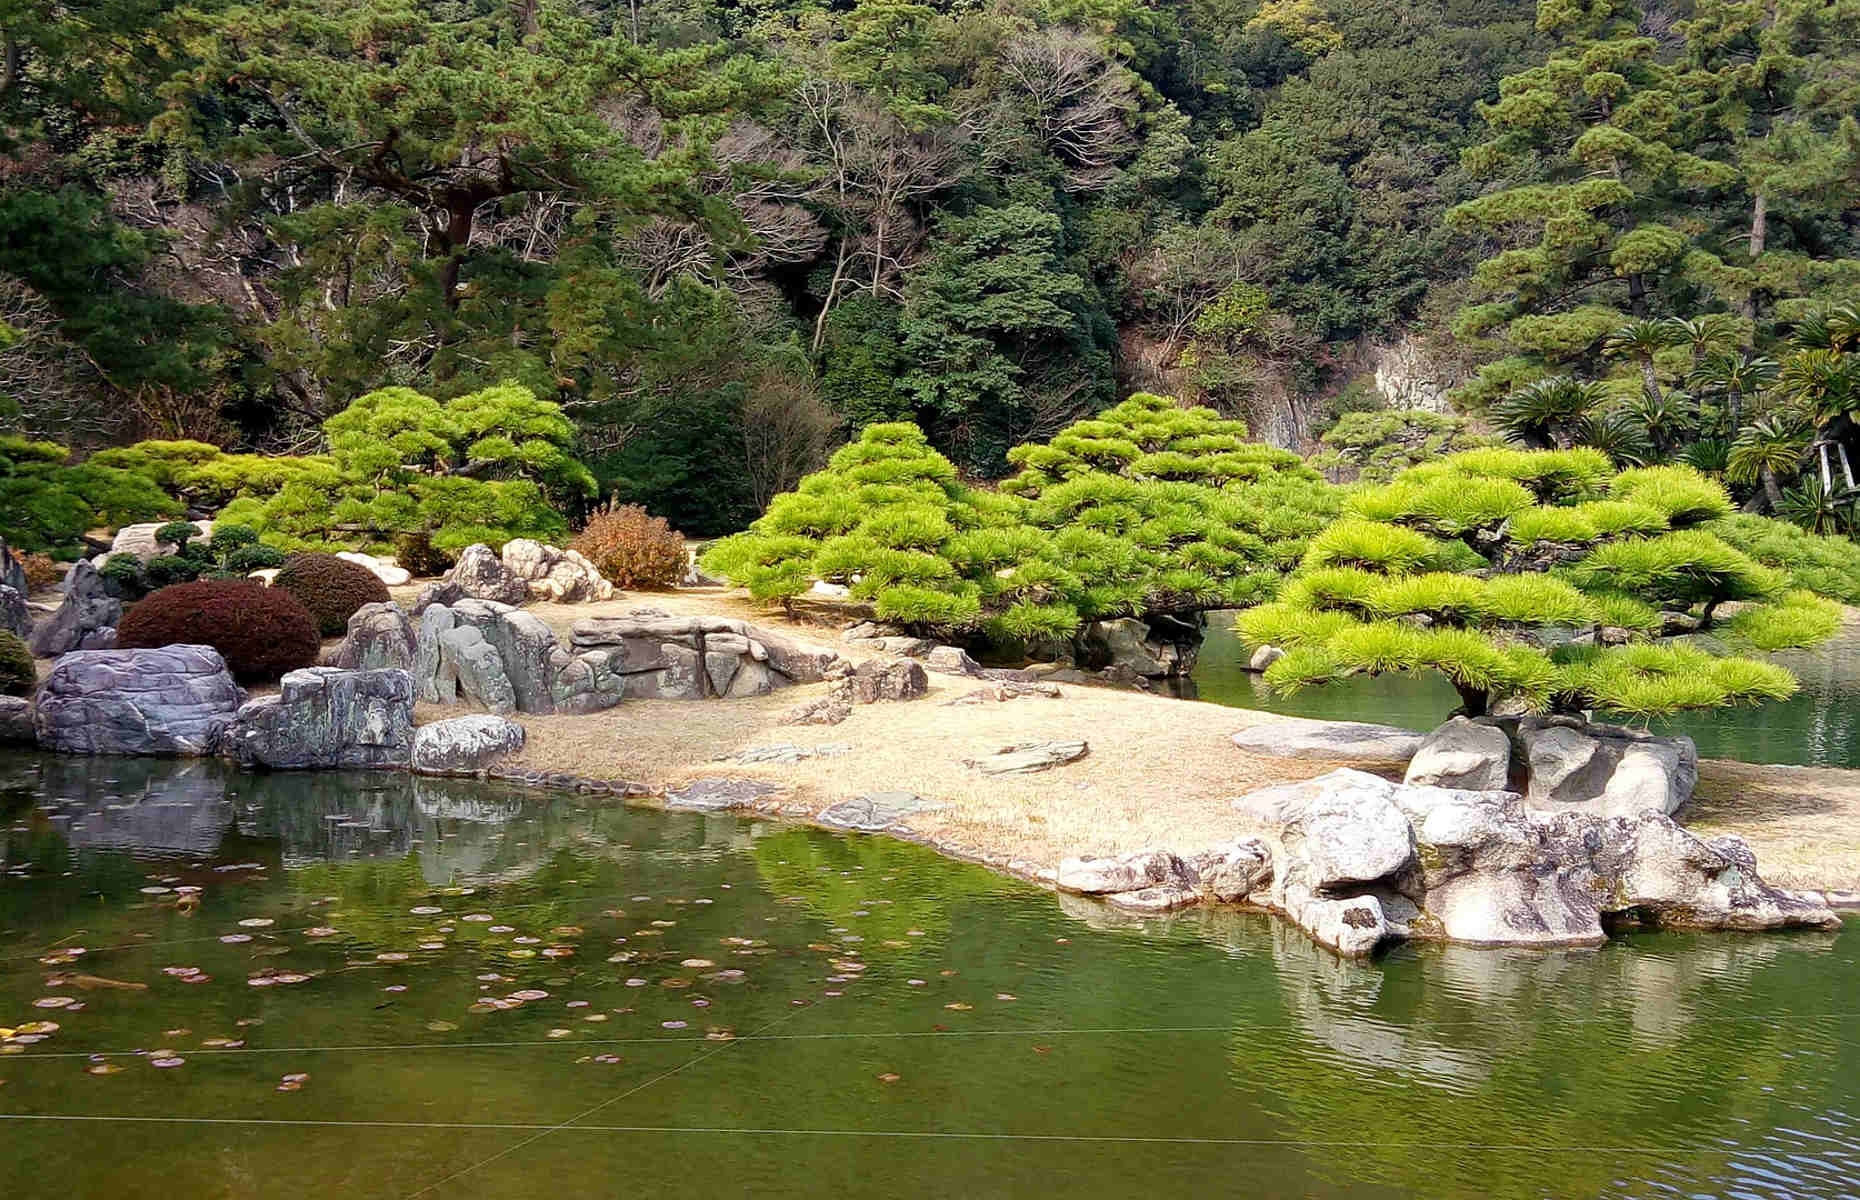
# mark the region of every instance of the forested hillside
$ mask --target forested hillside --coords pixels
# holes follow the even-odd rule
[[[572,445],[596,478],[575,496],[619,495],[698,535],[738,530],[867,425],[909,420],[970,479],[1006,477],[1010,447],[1045,440],[1136,390],[1175,395],[1308,451],[1340,413],[1384,407],[1372,380],[1377,347],[1398,343],[1464,414],[1526,446],[1596,445],[1623,466],[1681,457],[1781,504],[1793,478],[1816,483],[1812,442],[1860,402],[1860,324],[1840,315],[1860,294],[1860,9],[1855,0],[1357,0],[973,0],[812,4],[775,0],[269,0],[3,2],[0,431],[85,451],[147,439],[188,439],[258,454],[325,452],[324,422],[379,388],[404,387],[443,404],[515,382],[572,420],[549,445]],[[1328,444],[1361,464],[1414,431],[1366,435],[1359,417]]]

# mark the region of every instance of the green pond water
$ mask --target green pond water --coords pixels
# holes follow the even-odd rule
[[[1842,636],[1813,650],[1780,652],[1769,657],[1797,674],[1801,688],[1790,700],[1651,722],[1652,731],[1692,736],[1702,756],[1758,763],[1860,767],[1860,633],[1850,628]],[[1273,697],[1257,675],[1243,669],[1253,653],[1234,631],[1230,614],[1212,613],[1189,691],[1200,700],[1296,716],[1380,723],[1425,730],[1435,726],[1460,705],[1458,694],[1436,675],[1360,677],[1305,690],[1288,697]]]
[[[398,776],[242,775],[210,763],[0,757],[0,1026],[0,1151],[7,1197],[413,1197],[709,1196],[1830,1197],[1854,1196],[1860,1169],[1860,930],[1792,935],[1638,935],[1586,953],[1404,949],[1370,965],[1340,963],[1268,917],[1226,911],[1141,923],[888,840]]]

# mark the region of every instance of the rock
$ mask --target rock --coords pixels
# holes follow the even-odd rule
[[[1039,772],[1076,761],[1086,756],[1089,751],[1089,743],[1082,741],[1049,741],[1006,746],[981,759],[965,760],[965,765],[989,775]]]
[[[544,623],[533,614],[483,601],[466,599],[452,608],[458,621],[477,626],[498,652],[511,685],[514,703],[519,711],[546,714],[554,711],[551,686],[553,675],[552,655],[558,649],[554,635]]]
[[[722,756],[718,761],[728,760],[743,765],[766,763],[788,765],[812,759],[840,757],[850,753],[852,747],[846,743],[826,743],[814,746],[806,746],[789,743],[780,743],[772,745],[750,748],[733,754]]]
[[[1290,718],[1255,724],[1231,736],[1237,748],[1255,754],[1294,759],[1348,761],[1407,764],[1425,741],[1421,733],[1389,726],[1352,722],[1330,722]]]
[[[1163,676],[1169,671],[1161,645],[1151,643],[1149,628],[1145,622],[1134,617],[1088,623],[1081,632],[1080,639],[1091,664],[1098,667],[1122,665],[1145,677]]]
[[[1575,809],[1603,816],[1631,816],[1645,809],[1672,814],[1690,797],[1698,776],[1696,746],[1689,738],[1656,736],[1617,726],[1590,724],[1568,717],[1527,717],[1520,721],[1517,734],[1528,764],[1527,802],[1531,807],[1553,812]]]
[[[830,827],[868,832],[878,832],[893,829],[915,813],[938,809],[943,806],[925,800],[914,793],[902,791],[878,792],[837,803],[821,811],[816,817],[817,821]]]
[[[982,675],[983,668],[961,647],[939,645],[932,648],[923,656],[926,670],[944,674],[973,677]]]
[[[279,695],[257,699],[243,705],[220,739],[220,752],[240,762],[275,769],[402,768],[410,766],[414,732],[412,714],[415,696],[412,676],[404,669],[348,670],[332,667],[309,667],[284,674]]]
[[[205,646],[183,645],[154,649],[73,651],[62,656],[35,694],[34,721],[40,746],[50,751],[95,754],[201,755],[209,753],[245,698],[216,650]]]
[[[922,697],[928,690],[927,674],[921,664],[909,659],[875,659],[859,664],[844,682],[852,703],[867,704],[883,701],[906,701]]]
[[[719,812],[747,806],[780,790],[778,786],[761,780],[738,778],[706,778],[693,781],[684,787],[666,792],[666,807],[673,810],[686,811]]]
[[[776,684],[811,683],[826,678],[827,670],[851,664],[832,650],[793,639],[775,631],[730,618],[691,615],[673,616],[651,610],[637,610],[626,615],[578,619],[571,628],[571,646],[577,652],[595,649],[627,648],[629,662],[625,672],[661,669],[643,662],[668,644],[695,651],[708,646],[709,637],[728,634],[731,645],[747,645],[752,659],[763,662],[782,679]]]
[[[23,597],[29,596],[30,589],[22,559],[9,546],[4,538],[0,538],[0,586],[11,588]]]
[[[493,713],[506,714],[517,711],[515,692],[499,652],[476,626],[456,625],[443,631],[438,638],[439,651],[434,690],[441,703],[463,702],[477,705]]]
[[[34,711],[32,701],[26,697],[12,696],[0,696],[0,745],[32,746],[37,744],[38,739],[34,724]]]
[[[1427,735],[1409,765],[1404,780],[1406,784],[1473,790],[1504,790],[1508,781],[1511,750],[1510,738],[1503,729],[1493,724],[1459,716],[1451,719]]]
[[[261,568],[248,572],[247,578],[258,582],[266,586],[271,586],[282,568]]]
[[[34,657],[56,657],[84,647],[86,639],[105,629],[110,629],[109,641],[114,645],[114,629],[119,624],[123,609],[120,601],[108,595],[101,576],[89,562],[78,561],[66,576],[64,599],[56,611],[34,629],[29,645]]]
[[[1125,911],[1144,914],[1159,914],[1177,910],[1197,903],[1201,897],[1191,888],[1183,885],[1164,884],[1131,891],[1114,893],[1104,897],[1108,903]]]
[[[785,725],[838,725],[851,716],[851,705],[840,696],[831,694],[796,707],[784,716],[781,723]]]
[[[745,658],[732,658],[738,665],[732,676],[729,686],[720,693],[730,699],[766,695],[787,683],[764,663]],[[713,673],[713,681],[717,676]]]
[[[611,599],[615,592],[614,587],[587,558],[577,551],[561,549],[529,539],[514,539],[504,545],[501,562],[509,575],[526,583],[529,594],[541,599],[562,603],[596,602]]]
[[[413,770],[422,774],[459,775],[474,774],[495,762],[522,749],[526,736],[525,728],[516,722],[497,715],[475,714],[420,725],[415,731],[412,744],[411,763]]]
[[[365,604],[350,617],[345,638],[336,651],[333,665],[346,670],[360,670],[394,668],[412,671],[418,659],[418,639],[411,621],[399,605],[392,602]]]
[[[944,706],[966,706],[1028,698],[1062,699],[1064,694],[1056,683],[1026,683],[1006,681],[975,690],[955,699],[944,702]]]
[[[33,628],[33,621],[25,592],[6,584],[0,583],[0,629],[10,632],[23,639],[29,639]]]
[[[455,580],[441,579],[423,586],[418,594],[410,615],[415,619],[419,619],[429,608],[436,605],[449,607],[465,597],[463,586]]]
[[[390,560],[383,560],[367,554],[347,551],[339,551],[336,556],[341,559],[363,566],[376,576],[385,585],[391,587],[408,585],[412,580],[411,573]]]
[[[113,537],[110,550],[99,558],[107,561],[110,556],[121,553],[134,554],[145,563],[152,557],[175,554],[178,548],[174,543],[157,542],[155,532],[170,522],[162,521],[131,524],[120,528]],[[209,519],[189,522],[201,531],[198,537],[189,539],[190,543],[211,544],[213,522]]]
[[[486,545],[478,543],[467,547],[442,582],[457,583],[464,598],[490,601],[516,606],[529,597],[528,581],[516,577],[506,570],[503,561]]]
[[[808,595],[815,598],[832,601],[844,601],[850,598],[850,588],[845,585],[837,584],[825,581],[814,581],[809,588]],[[694,568],[691,574],[694,577],[698,575]]]
[[[1256,673],[1263,672],[1275,662],[1284,657],[1285,653],[1283,649],[1266,643],[1255,650],[1249,661],[1248,670]]]
[[[1592,945],[1607,940],[1606,923],[1628,917],[1670,927],[1764,929],[1798,926],[1833,929],[1839,920],[1822,900],[1771,888],[1761,880],[1747,845],[1732,837],[1704,842],[1653,809],[1628,817],[1605,817],[1579,811],[1535,813],[1515,793],[1392,784],[1359,771],[1343,770],[1303,783],[1269,788],[1234,802],[1278,843],[1271,849],[1275,875],[1269,888],[1253,898],[1284,913],[1321,943],[1347,954],[1367,953],[1387,939],[1418,937],[1483,944]],[[1400,814],[1404,837],[1392,833],[1389,809]]]
[[[1221,903],[1236,903],[1267,886],[1273,879],[1273,864],[1270,849],[1258,838],[1247,838],[1230,844],[1185,856],[1184,862],[1197,879],[1200,892]]]
[[[1183,861],[1169,851],[1153,849],[1112,857],[1074,857],[1062,859],[1053,881],[1060,890],[1088,895],[1100,895],[1136,891],[1160,884],[1185,884],[1190,877]]]
[[[866,640],[869,648],[884,655],[914,658],[922,658],[936,648],[936,642],[926,638],[903,636],[881,636]]]

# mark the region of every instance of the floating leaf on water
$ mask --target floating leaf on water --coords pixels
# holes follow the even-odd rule
[[[61,1029],[61,1025],[57,1022],[46,1020],[25,1022],[15,1030],[6,1031],[7,1035],[49,1035],[55,1033]]]
[[[306,981],[311,977],[306,974],[294,972],[278,973],[273,977],[276,983],[287,985],[298,984]]]
[[[1035,1053],[1042,1054],[1049,1054],[1051,1049],[1049,1046],[1036,1044],[1032,1048]]]
[[[337,934],[338,930],[334,928],[325,926],[316,926],[308,929],[304,931],[307,936],[317,938],[333,936]]]
[[[550,931],[552,935],[560,937],[570,937],[582,935],[585,931],[582,927],[569,925],[553,927]]]
[[[427,1023],[426,1027],[429,1031],[438,1032],[448,1032],[457,1030],[460,1027],[455,1023],[442,1020],[436,1020]]]
[[[535,1001],[548,998],[549,993],[541,989],[523,989],[511,993],[513,998],[523,1001]]]
[[[290,1083],[302,1083],[307,1081],[311,1076],[307,1073],[290,1073],[282,1076],[280,1081]]]
[[[407,986],[403,984],[395,984],[382,987],[382,991],[390,993],[399,993],[407,991]]]
[[[542,956],[549,958],[561,958],[572,957],[575,953],[574,948],[557,946],[544,948],[541,952]]]
[[[493,921],[494,917],[490,914],[486,913],[475,913],[465,915],[461,919],[467,922],[483,923]]]
[[[593,1061],[604,1064],[617,1064],[623,1061],[620,1056],[609,1054],[601,1054],[593,1057]]]
[[[193,966],[177,966],[162,967],[162,973],[170,976],[183,977],[199,974],[200,968]]]
[[[694,1007],[703,1008],[710,1007],[711,1001],[705,998],[699,997],[695,997],[691,1002]]]
[[[573,1031],[565,1028],[553,1028],[547,1031],[546,1036],[552,1039],[559,1039],[572,1036]]]
[[[894,1083],[900,1080],[901,1076],[896,1073],[888,1072],[877,1075],[879,1081],[887,1084]]]
[[[919,978],[911,978],[906,981],[908,986],[917,987],[927,986],[927,981]]]
[[[206,973],[197,971],[195,973],[180,977],[180,982],[187,984],[202,984],[210,982],[212,977]]]
[[[271,986],[276,982],[270,975],[261,975],[259,976],[253,976],[248,978],[248,985],[254,987],[266,987]]]
[[[995,998],[999,1001],[1010,1002],[1016,1001],[1018,998],[1017,996],[1009,993],[1002,992],[996,994]]]
[[[264,1018],[242,1018],[235,1021],[235,1025],[242,1027],[258,1026],[264,1024]]]
[[[221,936],[218,941],[227,944],[236,944],[247,943],[253,940],[251,935],[235,933]]]
[[[949,1003],[944,1006],[947,1009],[959,1011],[966,1011],[971,1010],[973,1006],[967,1003],[958,1001]]]
[[[160,1057],[152,1057],[150,1061],[151,1065],[158,1068],[173,1068],[184,1064],[186,1060],[182,1057],[169,1055]]]
[[[506,952],[510,957],[520,959],[528,959],[536,957],[536,951],[528,948],[518,948]]]
[[[827,997],[839,997],[843,995],[843,992],[839,990],[824,990],[823,995]]]
[[[140,889],[141,893],[147,895],[161,895],[168,894],[173,890],[168,887],[157,885],[151,885]]]
[[[118,1064],[105,1062],[91,1064],[85,1068],[86,1073],[97,1076],[112,1075],[123,1071],[124,1067]]]
[[[678,989],[690,987],[692,980],[680,977],[670,977],[661,981],[661,986],[665,988]]]
[[[489,927],[488,932],[499,934],[510,933],[515,932],[515,927],[507,925],[493,925]]]
[[[40,998],[33,1001],[33,1007],[41,1009],[51,1009],[68,1008],[78,1003],[75,997],[54,995]]]
[[[377,961],[388,962],[401,962],[409,960],[411,956],[408,952],[381,952],[376,955]]]
[[[446,943],[442,942],[424,942],[419,944],[419,948],[423,950],[440,950],[445,948]]]
[[[645,987],[648,982],[645,978],[632,977],[624,980],[624,986],[631,988]]]
[[[607,1015],[603,1013],[590,1013],[583,1017],[583,1021],[595,1023],[605,1022],[609,1019]]]
[[[944,969],[939,972],[939,975],[943,977],[951,977],[957,975],[958,971],[954,969]]]
[[[486,1001],[480,1001],[469,1006],[466,1011],[470,1013],[477,1013],[479,1014],[497,1011],[496,1006]]]
[[[296,1082],[285,1081],[278,1084],[274,1090],[284,1092],[292,1092],[300,1090],[302,1085]]]
[[[688,1027],[688,1023],[681,1020],[668,1020],[662,1022],[662,1027],[669,1030],[674,1030],[683,1029]]]
[[[411,914],[423,916],[436,915],[441,913],[445,910],[439,907],[427,905],[413,907],[409,910]]]
[[[894,939],[887,939],[881,942],[881,945],[887,948],[903,948],[909,944],[902,940]]]
[[[243,928],[264,928],[275,924],[274,918],[263,917],[245,918],[237,923]]]
[[[245,1044],[243,1040],[220,1037],[214,1037],[203,1040],[202,1044],[203,1048],[236,1048],[241,1047]]]
[[[491,973],[481,974],[476,977],[479,982],[505,982],[510,980],[510,977],[504,976],[498,973],[493,972]]]
[[[917,929],[911,929],[906,931],[908,936],[913,937],[921,937],[926,936],[924,931]]]
[[[1070,938],[1059,937],[1055,939],[1056,944],[1065,945],[1070,944]]]
[[[174,888],[175,893],[179,895],[196,895],[201,894],[203,890],[201,887],[193,885],[182,885]]]
[[[53,966],[66,965],[76,961],[76,957],[68,953],[59,953],[40,957],[39,962],[44,965]]]
[[[708,968],[717,965],[711,960],[700,958],[688,958],[683,960],[680,965],[687,968]]]
[[[650,923],[654,928],[667,928],[676,927],[677,921],[662,919],[656,919]]]

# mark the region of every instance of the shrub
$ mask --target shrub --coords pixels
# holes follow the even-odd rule
[[[271,586],[293,594],[313,616],[322,635],[327,637],[340,636],[346,631],[349,618],[364,605],[390,601],[390,596],[385,584],[368,568],[328,553],[305,552],[287,556]]]
[[[395,559],[397,564],[414,576],[421,578],[442,576],[456,564],[456,556],[436,547],[429,532],[422,530],[402,534],[395,541]]]
[[[247,581],[199,581],[161,588],[130,607],[118,628],[119,648],[152,648],[180,644],[210,645],[222,655],[234,676],[244,682],[271,681],[291,670],[315,664],[321,647],[316,620],[293,593]]]
[[[256,570],[282,567],[287,557],[284,552],[274,547],[259,543],[238,547],[225,557],[224,566],[228,572],[238,575],[247,575]]]
[[[650,516],[642,506],[609,502],[595,510],[584,527],[572,540],[569,546],[589,559],[607,580],[619,587],[629,589],[668,588],[675,585],[685,574],[687,559],[685,540],[662,518]],[[899,537],[909,537],[908,531],[901,531]]]
[[[55,585],[63,578],[66,567],[45,553],[30,553],[22,556],[21,561],[29,590],[36,591]]]
[[[150,589],[157,589],[178,583],[192,581],[200,575],[201,564],[195,560],[178,555],[157,555],[141,567],[141,581],[143,586]],[[112,564],[118,561],[113,557]]]
[[[159,544],[173,544],[177,553],[184,553],[190,540],[201,536],[202,532],[197,525],[186,521],[173,521],[160,526],[154,533],[155,541]]]
[[[10,631],[0,630],[0,694],[15,696],[28,695],[37,684],[36,667],[30,651],[22,639]]]
[[[106,590],[117,597],[134,600],[146,591],[144,584],[144,567],[138,555],[125,552],[111,555],[99,572],[106,585]]]
[[[259,534],[251,526],[237,523],[217,523],[213,529],[210,544],[214,553],[223,561],[239,550],[259,543]]]

